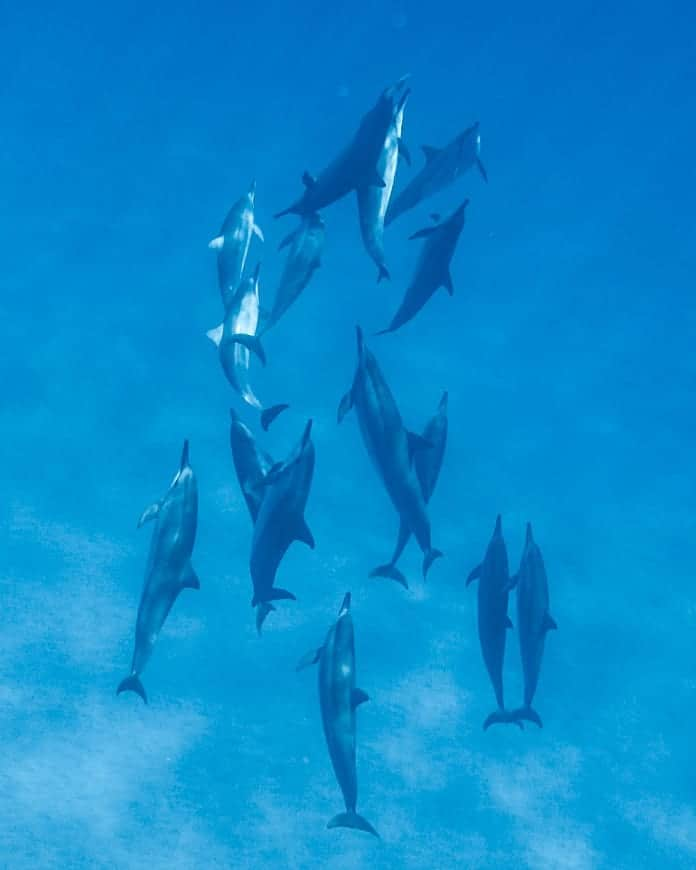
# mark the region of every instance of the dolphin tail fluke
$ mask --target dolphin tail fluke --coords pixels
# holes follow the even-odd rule
[[[484,722],[483,729],[486,730],[493,724],[514,724],[523,730],[522,716],[519,715],[519,710],[510,711],[499,709],[489,715]]]
[[[127,691],[132,691],[139,695],[146,705],[148,702],[145,690],[137,674],[132,674],[122,680],[117,689],[117,695]]]
[[[260,636],[264,621],[270,612],[276,609],[274,605],[270,602],[263,602],[258,604],[256,610],[256,624],[257,632]]]
[[[327,828],[345,827],[364,831],[373,835],[379,838],[379,835],[372,825],[363,817],[354,811],[348,811],[335,816],[327,823]]]
[[[423,566],[423,574],[424,580],[427,576],[427,574],[431,566],[436,559],[440,558],[444,555],[441,551],[431,547],[424,555]]]
[[[263,430],[267,431],[272,423],[280,413],[288,408],[289,404],[278,404],[266,409],[261,412],[261,425]]]
[[[296,596],[292,593],[287,590],[281,588],[277,588],[273,587],[270,591],[267,598],[267,601],[282,600],[296,600]]]
[[[378,264],[378,272],[377,283],[379,283],[384,279],[391,280],[391,276],[386,266],[382,263]]]
[[[392,579],[401,584],[404,588],[408,589],[408,583],[402,572],[394,564],[391,563],[379,566],[370,572],[369,577],[372,578],[379,578],[377,577]]]
[[[543,728],[543,723],[539,715],[530,705],[526,705],[511,712],[510,715],[515,717],[519,721],[527,721],[536,724],[539,728]]]

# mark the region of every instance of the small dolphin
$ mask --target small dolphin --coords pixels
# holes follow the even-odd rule
[[[209,242],[208,248],[217,251],[218,280],[224,308],[227,309],[231,297],[235,292],[242,278],[252,235],[256,234],[263,242],[263,234],[254,219],[254,212],[256,184],[253,180],[248,191],[233,205],[226,217],[217,236]]]
[[[385,183],[377,169],[378,160],[394,115],[394,107],[398,102],[407,77],[404,77],[384,90],[373,107],[363,118],[355,135],[347,147],[315,178],[306,171],[303,176],[304,194],[295,203],[275,215],[276,218],[291,213],[305,215],[317,212],[340,199],[359,187],[370,186],[384,187]]]
[[[483,178],[487,181],[487,175],[479,156],[480,150],[479,122],[478,121],[443,148],[423,146],[426,162],[422,169],[390,204],[384,223],[388,225],[404,213],[455,181],[470,168],[476,164]]]
[[[385,258],[383,238],[385,217],[392,194],[400,153],[410,165],[410,156],[402,140],[403,114],[410,91],[406,90],[398,103],[377,163],[377,171],[384,181],[384,187],[368,186],[357,188],[357,194],[361,233],[366,250],[374,261],[378,268],[378,282],[385,278],[390,279],[389,272],[385,264]]]
[[[511,713],[519,719],[536,723],[539,727],[543,727],[541,718],[531,705],[537,687],[547,632],[558,628],[549,611],[549,598],[547,577],[541,552],[533,537],[531,524],[528,522],[525,547],[518,572],[511,582],[517,585],[517,612],[520,652],[524,677],[524,705]]]
[[[264,322],[261,334],[263,334],[273,326],[299,297],[320,265],[325,238],[325,225],[320,215],[314,213],[304,217],[299,226],[282,241],[279,249],[289,246],[288,255],[276,294],[273,308]]]
[[[502,533],[500,515],[498,515],[494,531],[483,562],[470,573],[466,582],[467,587],[474,579],[479,579],[478,594],[478,626],[481,649],[486,667],[493,686],[498,706],[498,710],[487,717],[484,724],[484,730],[494,723],[514,723],[522,728],[522,724],[514,714],[505,710],[503,694],[503,665],[507,630],[513,627],[507,613],[510,584],[507,553]]]
[[[147,696],[140,677],[152,653],[155,643],[173,604],[181,590],[185,588],[200,589],[200,584],[190,562],[196,535],[198,500],[197,483],[189,461],[189,443],[185,440],[179,468],[165,496],[147,508],[139,519],[138,528],[151,519],[156,520],[151,541],[143,589],[137,615],[135,645],[130,675],[121,681],[117,689],[117,695],[126,690],[136,692],[147,704]]]
[[[440,474],[447,439],[448,423],[447,413],[448,393],[444,392],[436,414],[427,424],[423,433],[423,440],[431,446],[427,449],[419,450],[414,454],[414,463],[426,505],[429,502]],[[390,562],[373,570],[369,577],[382,577],[394,579],[408,589],[407,580],[396,565],[410,537],[411,533],[409,529],[400,524],[398,540]]]
[[[431,530],[422,489],[414,465],[414,454],[419,450],[430,449],[430,445],[419,436],[406,430],[394,398],[374,356],[364,344],[362,330],[357,326],[358,362],[351,390],[342,398],[338,412],[338,423],[355,406],[363,439],[369,455],[382,480],[394,506],[399,514],[401,526],[413,533],[424,554],[423,573],[425,577],[433,561],[443,554],[431,546]]]
[[[308,653],[297,665],[298,671],[314,663],[319,663],[318,681],[320,706],[323,728],[334,772],[343,795],[346,811],[335,816],[327,823],[327,828],[344,827],[361,830],[379,837],[378,833],[370,823],[356,812],[357,796],[356,751],[356,708],[370,699],[362,689],[356,688],[354,634],[350,611],[351,595],[346,593],[337,621],[330,629],[323,646]]]
[[[231,424],[230,429],[230,445],[234,464],[239,484],[253,523],[256,522],[264,492],[264,481],[268,472],[275,463],[271,457],[259,449],[250,430],[240,419],[234,410],[230,409]]]
[[[465,222],[465,212],[469,201],[467,198],[449,218],[417,232],[410,239],[425,238],[424,242],[414,275],[407,289],[401,304],[388,327],[377,334],[384,334],[395,331],[413,318],[423,307],[440,286],[444,287],[451,296],[453,292],[453,284],[450,269],[450,263]]]
[[[312,420],[307,424],[300,442],[286,461],[277,463],[266,473],[264,481],[264,494],[260,503],[253,534],[250,561],[250,570],[253,586],[252,607],[262,606],[257,610],[257,628],[260,632],[264,619],[273,608],[271,602],[280,599],[295,600],[295,596],[286,590],[274,587],[276,573],[282,559],[293,540],[303,541],[313,550],[315,545],[314,538],[303,516],[312,481],[315,461],[315,452],[311,437]]]

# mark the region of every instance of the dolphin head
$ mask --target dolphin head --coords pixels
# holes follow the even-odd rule
[[[526,545],[529,546],[534,544],[534,542],[531,522],[528,522],[526,526]]]
[[[351,598],[351,593],[347,592],[344,597],[338,616],[339,619],[344,616],[350,612]]]
[[[502,515],[498,514],[496,520],[493,536],[502,536],[502,521],[501,516]]]
[[[440,413],[446,413],[448,408],[448,391],[444,391],[439,404],[438,409]]]
[[[361,360],[365,349],[363,331],[359,325],[356,325],[356,335],[357,347],[358,359]]]

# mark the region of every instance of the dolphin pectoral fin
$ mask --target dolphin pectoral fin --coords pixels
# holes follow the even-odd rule
[[[261,426],[264,431],[268,431],[271,424],[276,418],[276,417],[290,406],[286,403],[282,403],[263,410],[261,414]]]
[[[147,507],[141,515],[138,522],[137,527],[138,528],[158,516],[160,508],[160,502],[155,502]]]
[[[435,147],[427,145],[423,145],[421,146],[426,162],[426,163],[431,161],[433,159],[439,154],[442,149]]]
[[[498,710],[488,715],[483,725],[483,730],[487,730],[492,724],[515,724],[522,730],[524,730],[522,719],[523,718],[518,710],[511,711],[503,710]]]
[[[540,728],[543,728],[543,723],[538,713],[530,706],[524,706],[512,711],[509,715],[517,720],[520,726],[523,720],[531,722],[535,724]]]
[[[431,442],[419,434],[407,430],[408,453],[409,455],[409,463],[412,464],[414,455],[418,450],[429,449],[433,446]]]
[[[379,838],[379,834],[377,832],[369,822],[354,811],[349,811],[339,814],[332,818],[327,824],[327,828],[345,827],[364,831],[373,835]]]
[[[353,406],[353,398],[352,389],[342,397],[338,407],[337,420],[340,425],[345,416]]]
[[[293,230],[281,241],[278,247],[278,251],[279,251],[286,247],[290,245],[296,236],[297,230]]]
[[[426,237],[432,234],[438,228],[434,227],[427,227],[420,230],[409,236],[409,240],[413,240]]]
[[[252,228],[252,232],[261,240],[259,241],[265,242],[264,234],[260,228],[257,224],[254,224]]]
[[[445,276],[444,276],[442,284],[445,288],[451,297],[454,293],[454,288],[451,274],[448,268]]]
[[[200,582],[190,562],[188,562],[180,577],[180,582],[181,588],[188,588],[198,590],[200,589]]]
[[[298,662],[295,668],[296,672],[298,672],[310,666],[319,662],[323,649],[323,645],[315,650],[311,650],[304,655]]]
[[[426,579],[430,568],[435,560],[443,557],[443,553],[439,550],[431,547],[424,555],[422,570],[424,580]]]
[[[301,517],[295,535],[295,539],[306,544],[313,550],[315,547],[315,541],[311,531],[308,526],[305,519]]]
[[[398,152],[400,157],[410,166],[412,165],[412,161],[409,149],[404,142],[402,138],[399,138],[398,143]]]
[[[212,250],[220,250],[224,245],[224,236],[220,235],[212,239],[208,244],[208,248]]]
[[[473,569],[468,576],[466,582],[466,586],[468,586],[475,580],[481,578],[482,569],[482,565],[479,565]]]
[[[118,695],[126,691],[131,691],[139,695],[146,705],[148,703],[147,696],[144,687],[141,682],[138,675],[133,673],[121,681],[116,692]]]
[[[488,184],[488,178],[486,170],[479,157],[476,161],[478,169],[484,181]]]
[[[352,709],[356,709],[359,705],[369,701],[369,695],[363,690],[359,688],[354,688],[351,693],[351,705]]]
[[[283,600],[296,600],[296,596],[292,593],[287,590],[281,588],[277,588],[273,587],[269,592],[266,598],[266,601]]]
[[[224,331],[224,324],[222,323],[216,327],[207,331],[206,335],[218,348],[221,343]]]
[[[266,365],[266,355],[260,340],[257,336],[243,333],[233,333],[227,338],[230,342],[240,344],[255,354],[264,366]]]
[[[408,589],[408,583],[402,572],[392,563],[380,566],[379,566],[371,571],[369,575],[370,578],[376,578],[378,577],[392,579],[403,586],[404,588]]]
[[[542,630],[545,632],[551,630],[557,630],[558,628],[557,624],[553,618],[547,611],[544,617],[542,625]]]
[[[506,615],[505,620],[505,628],[511,630],[514,628],[513,624],[509,616]]]

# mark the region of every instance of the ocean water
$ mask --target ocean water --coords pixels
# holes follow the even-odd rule
[[[529,868],[573,870],[696,866],[693,751],[695,593],[693,580],[695,356],[694,12],[685,4],[532,4],[386,3],[140,4],[5,4],[0,18],[3,122],[0,149],[3,353],[0,629],[0,866],[10,868]],[[303,296],[264,340],[268,365],[252,362],[251,383],[264,401],[291,404],[266,435],[227,383],[205,332],[221,320],[214,254],[206,248],[231,204],[257,179],[256,217],[266,240],[253,239],[248,266],[261,262],[261,303],[271,301],[285,257],[276,248],[295,221],[271,217],[300,194],[302,171],[317,172],[344,145],[383,87],[411,73],[403,133],[415,166],[400,164],[397,191],[421,168],[421,144],[441,145],[478,120],[488,185],[474,171],[388,228],[385,242],[392,281],[375,284],[375,268],[362,247],[353,194],[327,209],[324,261]],[[354,374],[357,323],[380,362],[408,427],[419,432],[449,391],[449,438],[442,473],[429,508],[434,544],[445,553],[422,582],[419,549],[412,540],[400,562],[411,589],[367,575],[392,553],[399,520],[365,452],[354,414],[337,426],[336,409]],[[476,637],[476,587],[464,583],[484,551],[499,512],[513,570],[518,565],[528,519],[545,556],[556,633],[550,633],[535,702],[545,726],[481,728],[495,702]],[[317,548],[293,544],[277,575],[298,601],[280,602],[258,637],[249,603],[251,523],[231,464],[229,408],[235,407],[273,458],[285,457],[312,417],[317,466],[306,512]],[[114,690],[128,671],[151,528],[135,529],[143,508],[165,494],[187,437],[201,494],[194,562],[202,589],[183,592],[172,609],[143,678],[150,702]],[[314,671],[295,673],[296,660],[321,642],[351,590],[358,683],[371,697],[357,712],[358,807],[382,836],[325,826],[344,806],[324,744]],[[415,319],[394,335],[373,337],[394,314],[421,246],[406,237],[469,197],[468,219],[452,264],[454,296],[440,290]],[[522,697],[517,632],[508,632],[504,690],[512,706]]]

